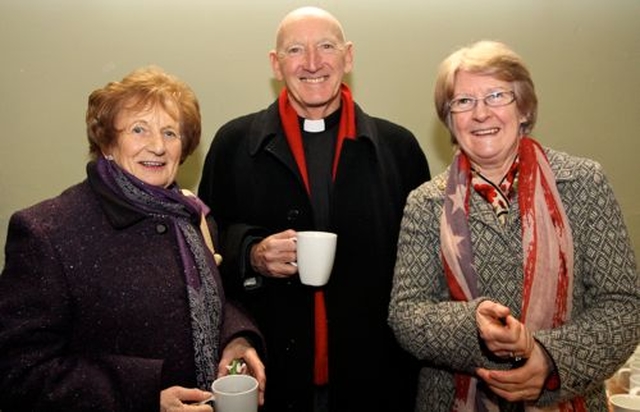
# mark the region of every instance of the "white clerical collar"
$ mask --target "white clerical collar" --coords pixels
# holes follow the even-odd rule
[[[316,133],[325,131],[325,123],[324,119],[314,120],[308,119],[304,119],[303,126],[303,130],[307,132]]]

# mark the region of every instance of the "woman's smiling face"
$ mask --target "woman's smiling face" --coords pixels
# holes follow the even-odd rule
[[[500,170],[510,166],[517,153],[520,134],[520,125],[526,118],[519,112],[516,103],[512,102],[504,106],[496,107],[488,107],[483,99],[487,95],[499,91],[509,92],[513,90],[511,83],[499,80],[490,75],[472,73],[460,70],[455,77],[454,98],[469,97],[477,100],[475,107],[468,111],[456,113],[450,113],[453,133],[460,148],[470,159],[472,163],[480,169]]]
[[[180,163],[182,151],[179,119],[175,119],[165,110],[161,106],[157,105],[140,110],[124,109],[116,116],[115,126],[119,132],[114,145],[106,149],[104,154],[112,157],[116,164],[145,183],[162,187],[166,187],[172,184],[175,180]]]

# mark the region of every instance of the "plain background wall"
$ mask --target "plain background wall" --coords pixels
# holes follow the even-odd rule
[[[604,167],[620,201],[638,255],[640,244],[640,65],[640,0],[329,0],[325,1],[269,0],[0,0],[0,242],[2,263],[8,219],[14,211],[60,193],[65,188],[83,179],[88,158],[84,118],[88,93],[142,65],[157,64],[189,83],[199,96],[203,118],[203,138],[200,148],[183,166],[178,179],[182,186],[196,189],[204,156],[216,129],[231,118],[265,107],[275,99],[279,85],[273,81],[267,55],[273,44],[276,25],[287,12],[304,4],[325,7],[342,21],[348,38],[355,43],[355,69],[349,80],[357,100],[369,114],[382,116],[408,127],[416,134],[431,163],[433,175],[443,170],[451,158],[450,139],[434,113],[432,93],[438,63],[454,49],[483,38],[502,40],[514,48],[528,62],[540,100],[538,124],[533,133],[543,144],[600,161]]]

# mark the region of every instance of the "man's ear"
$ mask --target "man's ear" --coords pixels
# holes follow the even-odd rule
[[[350,73],[353,68],[354,58],[354,51],[353,47],[354,47],[352,42],[346,42],[345,45],[345,67],[344,72],[345,74]]]
[[[283,76],[278,57],[277,51],[276,50],[272,50],[269,52],[269,56],[270,62],[274,76],[278,81],[282,81],[283,80]]]

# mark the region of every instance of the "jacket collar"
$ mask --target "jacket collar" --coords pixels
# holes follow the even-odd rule
[[[122,229],[131,226],[147,218],[147,216],[119,197],[114,194],[106,185],[99,176],[97,170],[95,160],[87,164],[86,170],[88,183],[92,190],[95,194],[102,209],[110,223],[115,229]]]

